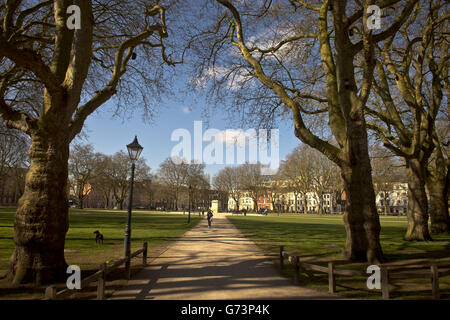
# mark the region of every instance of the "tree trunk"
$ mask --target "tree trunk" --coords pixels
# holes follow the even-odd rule
[[[104,193],[104,197],[105,203],[104,207],[105,209],[109,209],[109,194]]]
[[[429,177],[427,180],[427,187],[430,198],[429,210],[431,221],[431,233],[444,233],[449,232],[450,228],[450,221],[448,209],[447,186],[446,180],[447,182],[448,174],[444,174],[435,178]]]
[[[323,194],[321,193],[319,193],[318,198],[319,198],[318,205],[318,213],[319,215],[323,215]]]
[[[68,229],[68,196],[67,192],[68,174],[69,140],[62,136],[60,132],[46,132],[31,135],[30,160],[30,168],[26,176],[25,191],[19,201],[14,224],[14,235],[15,249],[10,260],[8,279],[12,284],[17,285],[21,283],[34,283],[38,285],[63,280],[66,276],[67,265],[64,256],[65,235]]]
[[[294,206],[295,214],[299,213],[298,212],[298,204],[297,197],[298,195],[295,191],[294,193],[294,198],[295,196],[294,202]]]
[[[379,237],[381,227],[378,214],[376,209],[375,194],[372,179],[370,160],[368,152],[367,135],[364,125],[360,125],[353,123],[347,130],[351,131],[346,134],[352,138],[347,140],[347,145],[345,149],[347,157],[346,164],[341,166],[341,173],[347,198],[347,204],[344,215],[344,221],[346,232],[346,242],[343,254],[345,258],[355,261],[367,261],[372,264],[383,262],[384,258]]]
[[[379,238],[380,230],[380,223],[375,204],[375,197],[370,174],[370,163],[365,165],[361,164],[346,168],[342,170],[342,176],[344,180],[344,186],[347,196],[347,204],[344,215],[344,220],[347,237],[344,252],[344,257],[354,261],[367,261],[370,263],[376,263],[383,262],[384,260]]]
[[[384,215],[387,216],[388,214],[388,210],[389,212],[388,207],[387,200],[388,196],[388,192],[384,192]]]
[[[83,199],[84,201],[83,193],[83,189],[84,185],[83,187],[79,185],[78,188],[79,188],[78,191],[78,209],[83,209]]]
[[[409,181],[408,184],[409,194],[408,207],[408,211],[407,215],[408,223],[407,231],[405,236],[405,240],[410,240],[427,241],[432,240],[428,228],[428,203],[425,188],[425,168],[419,160],[415,159],[411,159],[407,161],[407,169]]]

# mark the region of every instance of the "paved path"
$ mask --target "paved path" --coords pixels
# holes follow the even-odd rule
[[[115,292],[110,299],[159,299],[170,300],[241,299],[327,299],[336,297],[320,292],[293,285],[290,281],[280,276],[272,263],[254,243],[240,233],[224,215],[216,214],[213,221],[213,227],[209,230],[206,219],[202,221],[173,244],[147,267],[133,277],[126,286]]]

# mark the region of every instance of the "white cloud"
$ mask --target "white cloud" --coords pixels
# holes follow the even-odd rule
[[[223,130],[218,133],[215,137],[217,138],[217,142],[221,143],[225,143],[230,145],[245,146],[246,142],[246,139],[257,139],[256,132],[256,130],[252,129],[245,131],[242,129],[226,129],[228,130]]]
[[[188,114],[192,113],[192,109],[188,107],[183,107],[182,110],[183,113]]]

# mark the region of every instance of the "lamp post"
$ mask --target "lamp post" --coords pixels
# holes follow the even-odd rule
[[[190,184],[188,190],[188,223],[190,223],[190,219],[191,207],[191,198],[190,200],[191,196],[192,187]]]
[[[136,135],[134,141],[127,145],[129,156],[132,162],[131,173],[130,189],[129,194],[128,209],[126,225],[125,231],[124,250],[124,257],[128,257],[130,255],[131,231],[131,220],[132,204],[133,188],[135,168],[135,161],[137,160],[143,149],[143,148],[138,142]]]

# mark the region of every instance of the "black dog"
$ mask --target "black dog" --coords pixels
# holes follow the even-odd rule
[[[102,234],[97,230],[93,233],[96,234],[96,238],[95,239],[96,243],[97,243],[101,242],[103,245],[103,240],[104,238]]]

